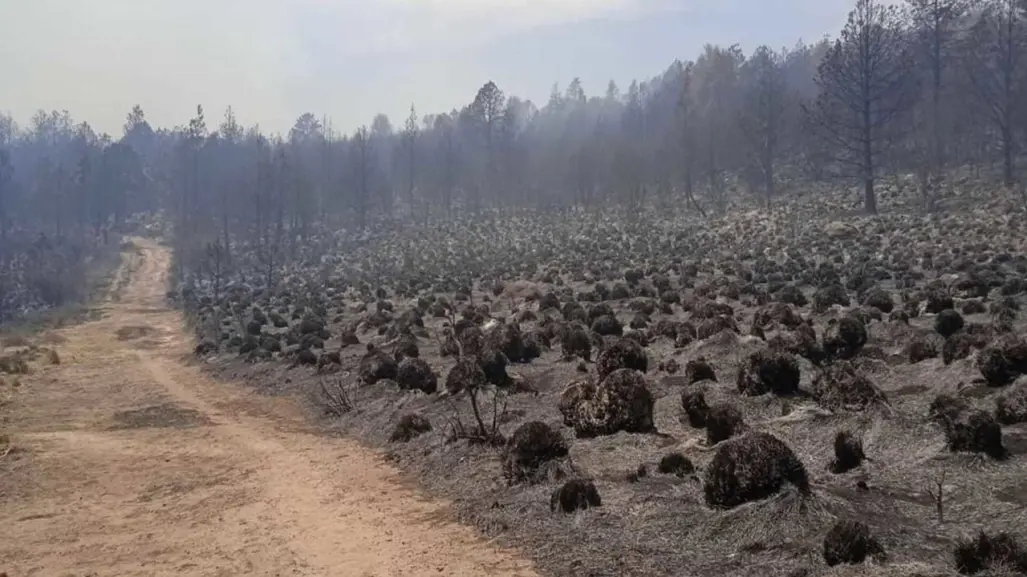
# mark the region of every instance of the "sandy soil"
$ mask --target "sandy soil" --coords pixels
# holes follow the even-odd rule
[[[34,575],[151,575],[526,576],[535,574],[530,564],[482,540],[473,529],[447,521],[449,504],[425,499],[372,451],[351,441],[317,435],[291,399],[266,397],[227,383],[215,383],[188,362],[190,343],[179,314],[165,307],[163,297],[170,252],[149,241],[137,240],[140,251],[125,253],[132,281],[104,308],[104,318],[44,336],[60,353],[60,365],[37,364],[16,390],[5,384],[10,401],[0,408],[13,449],[0,460],[0,572],[15,577]]]

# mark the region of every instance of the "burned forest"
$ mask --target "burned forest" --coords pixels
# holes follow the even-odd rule
[[[322,436],[356,438],[451,507],[453,516],[531,558],[542,575],[582,576],[761,575],[1020,575],[1027,570],[1027,253],[1027,3],[1023,0],[855,0],[847,20],[823,40],[782,49],[711,45],[644,81],[588,88],[576,77],[538,104],[489,81],[449,113],[411,108],[401,121],[382,114],[346,133],[325,116],[304,112],[284,135],[241,124],[233,107],[215,114],[190,102],[179,126],[153,127],[140,105],[128,112],[121,136],[98,133],[66,112],[39,112],[24,124],[0,115],[0,325],[89,300],[91,279],[135,237],[155,238],[172,249],[166,299],[183,314],[194,339],[189,361],[219,381],[241,381],[257,394],[295,398]],[[20,372],[12,355],[0,355],[0,374]]]

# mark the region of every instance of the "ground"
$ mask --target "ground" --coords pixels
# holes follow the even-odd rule
[[[450,521],[447,502],[427,499],[376,453],[350,440],[326,437],[311,427],[292,399],[261,396],[230,382],[214,382],[189,360],[192,342],[179,314],[163,304],[170,251],[151,241],[136,239],[138,250],[126,251],[121,278],[132,279],[102,307],[101,319],[38,336],[38,342],[57,351],[60,362],[33,363],[30,374],[0,384],[0,422],[9,442],[0,445],[0,572],[16,577],[32,575],[332,575],[375,576],[458,575],[534,576],[532,565],[484,541],[474,530]]]

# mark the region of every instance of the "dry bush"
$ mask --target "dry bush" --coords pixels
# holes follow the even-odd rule
[[[341,378],[327,378],[321,377],[319,381],[322,403],[325,408],[326,414],[337,417],[348,413],[353,410],[354,406],[349,392]]]
[[[747,502],[765,499],[776,493],[786,484],[791,484],[804,493],[809,491],[809,482],[805,467],[792,450],[782,441],[768,433],[756,432],[730,440],[720,445],[713,459],[707,467],[704,482],[704,491],[707,504],[712,507],[733,508]]]

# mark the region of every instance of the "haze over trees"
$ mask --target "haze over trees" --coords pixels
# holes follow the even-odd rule
[[[256,247],[267,270],[322,226],[358,228],[385,222],[433,226],[455,214],[536,210],[624,211],[631,216],[648,202],[665,210],[717,215],[736,203],[754,201],[772,208],[775,197],[799,188],[860,186],[853,205],[876,213],[878,189],[898,175],[913,174],[927,209],[959,168],[998,169],[1003,186],[1022,187],[1023,144],[1027,141],[1027,3],[1023,0],[909,0],[898,6],[876,0],[858,0],[838,36],[782,49],[762,46],[746,56],[737,46],[707,46],[692,61],[674,61],[659,75],[622,86],[587,87],[577,79],[553,88],[546,103],[524,100],[486,79],[465,106],[446,112],[428,112],[411,105],[409,116],[395,124],[383,114],[345,135],[313,112],[301,113],[287,135],[239,125],[233,109],[212,113],[200,106],[177,127],[151,127],[139,105],[127,113],[122,135],[99,134],[66,111],[39,112],[23,127],[0,115],[0,279],[0,315],[61,302],[62,288],[33,285],[33,279],[48,276],[32,268],[76,261],[134,214],[162,210],[175,228],[180,250],[204,251],[207,242],[220,241],[230,262],[239,243]],[[37,259],[38,250],[67,256]]]

